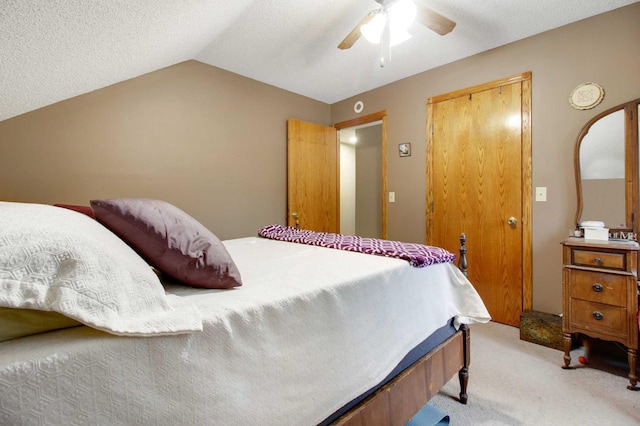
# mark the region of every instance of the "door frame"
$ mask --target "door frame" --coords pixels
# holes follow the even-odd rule
[[[496,88],[518,82],[522,82],[521,113],[521,134],[522,142],[521,149],[522,217],[522,310],[532,309],[532,163],[531,94],[532,72],[525,72],[520,74],[459,90],[427,99],[426,105],[427,109],[426,127],[427,187],[426,221],[427,243],[429,239],[429,235],[433,235],[433,231],[435,224],[431,206],[434,200],[433,171],[433,104],[463,96],[470,96],[474,93]]]
[[[349,120],[333,124],[333,127],[338,131],[347,128],[375,122],[378,121],[382,121],[382,192],[381,196],[382,200],[382,239],[387,239],[387,193],[388,189],[387,182],[387,173],[388,169],[387,162],[387,114],[386,110],[385,110]]]

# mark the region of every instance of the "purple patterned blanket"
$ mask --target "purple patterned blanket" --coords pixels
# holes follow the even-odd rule
[[[298,229],[274,224],[265,227],[259,230],[259,236],[270,239],[325,247],[395,258],[406,260],[413,266],[419,268],[434,264],[452,262],[456,259],[456,255],[442,248],[413,243],[386,240],[330,233],[324,233]]]

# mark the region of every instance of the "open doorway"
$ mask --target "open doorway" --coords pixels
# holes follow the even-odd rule
[[[340,140],[340,215],[341,233],[351,235],[375,238],[383,238],[382,227],[382,184],[383,180],[382,171],[382,123],[379,121],[359,126],[339,130]]]
[[[339,130],[340,148],[340,232],[344,234],[375,238],[386,238],[386,149],[385,124],[386,114],[378,113],[359,119],[334,125]]]
[[[356,234],[357,221],[354,216],[351,227],[342,228],[340,222],[340,159],[339,132],[343,129],[358,127],[357,132],[364,132],[366,128],[373,127],[369,131],[379,134],[381,138],[380,150],[381,155],[377,155],[381,162],[371,167],[359,167],[361,172],[369,170],[381,171],[381,177],[371,177],[375,184],[373,192],[378,192],[379,203],[374,207],[366,207],[358,209],[365,215],[365,220],[375,220],[381,231],[361,231],[361,233],[383,239],[387,239],[387,173],[386,112],[383,111],[336,124],[331,127],[291,119],[287,120],[287,225],[322,232],[340,232],[346,234]],[[350,173],[355,183],[357,169],[353,167]],[[353,158],[357,157],[354,147]],[[377,214],[380,205],[381,215]],[[380,122],[381,126],[373,130]],[[347,154],[343,154],[346,163]],[[357,202],[354,197],[353,206]],[[353,188],[352,193],[357,193]]]

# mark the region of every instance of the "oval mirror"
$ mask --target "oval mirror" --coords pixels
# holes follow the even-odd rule
[[[578,229],[581,222],[590,221],[603,222],[610,232],[625,240],[631,231],[635,232],[634,217],[640,209],[638,205],[638,169],[639,165],[638,150],[638,125],[635,118],[638,111],[638,99],[607,110],[587,122],[581,131],[576,142],[575,155],[575,165],[578,202],[575,222]]]
[[[579,157],[583,207],[580,221],[602,221],[608,229],[628,228],[626,216],[625,175],[625,148],[624,125],[624,110],[619,110],[611,113],[594,122],[580,143]]]

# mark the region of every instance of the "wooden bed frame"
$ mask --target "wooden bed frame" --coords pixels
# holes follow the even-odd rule
[[[359,404],[331,424],[337,426],[403,426],[453,377],[458,374],[460,385],[459,401],[463,404],[467,403],[467,387],[469,374],[470,354],[470,331],[467,325],[462,325],[457,332],[417,361]],[[461,234],[460,239],[461,244],[458,267],[467,277],[466,235]]]

